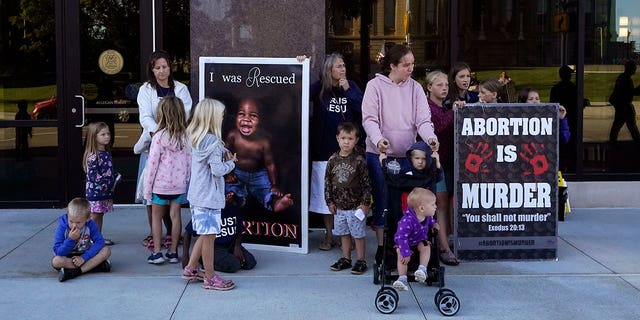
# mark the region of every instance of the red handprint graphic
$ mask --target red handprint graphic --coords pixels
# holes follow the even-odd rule
[[[532,173],[535,175],[540,175],[544,173],[549,169],[549,165],[546,157],[543,153],[545,148],[543,143],[537,146],[534,142],[527,144],[523,144],[523,148],[524,152],[519,153],[520,157],[526,161],[531,165],[533,170],[524,172],[525,175],[531,175]]]
[[[485,173],[489,171],[487,168],[483,168],[482,165],[484,161],[492,156],[493,152],[489,148],[489,144],[485,142],[478,142],[475,147],[471,144],[466,145],[471,149],[471,153],[467,157],[465,163],[465,167],[469,172],[476,173],[480,172]]]

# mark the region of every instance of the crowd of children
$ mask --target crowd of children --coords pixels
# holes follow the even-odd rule
[[[170,232],[173,239],[179,239],[181,231],[181,204],[189,202],[192,216],[190,227],[199,236],[189,256],[188,247],[182,275],[183,279],[203,281],[204,289],[229,290],[235,288],[233,281],[223,279],[214,272],[214,242],[223,227],[221,212],[228,200],[236,199],[234,193],[225,193],[225,176],[234,170],[237,159],[236,154],[227,150],[221,136],[225,106],[219,101],[205,98],[197,105],[191,121],[187,127],[187,119],[181,99],[174,96],[166,96],[160,101],[157,108],[157,128],[152,137],[149,148],[149,153],[142,175],[142,195],[152,205],[152,222],[153,252],[147,259],[147,263],[162,264],[167,260],[171,263],[179,263],[178,240],[171,244],[164,255],[161,251],[162,219],[167,209],[172,222]],[[114,189],[117,180],[109,150],[111,139],[109,128],[104,122],[90,123],[87,131],[84,164],[86,174],[86,198],[74,198],[68,205],[66,214],[60,217],[54,240],[52,266],[59,271],[59,281],[65,281],[90,271],[110,272],[111,264],[108,259],[111,253],[101,233],[103,214],[112,210]],[[242,268],[251,268],[256,265],[253,257],[236,242],[243,258],[238,262]],[[204,272],[200,272],[200,264],[204,265]],[[227,267],[224,271],[232,271]]]

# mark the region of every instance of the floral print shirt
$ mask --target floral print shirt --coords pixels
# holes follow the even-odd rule
[[[112,158],[110,152],[102,150],[97,153],[90,153],[87,158],[86,189],[86,196],[87,200],[92,201],[106,200],[113,199],[113,189],[115,181],[113,167]]]

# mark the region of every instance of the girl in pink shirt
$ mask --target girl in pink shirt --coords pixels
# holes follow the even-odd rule
[[[181,99],[171,96],[162,98],[158,106],[158,129],[153,136],[147,161],[143,174],[144,178],[143,197],[152,203],[152,220],[153,252],[146,261],[153,264],[161,264],[166,261],[161,252],[162,220],[164,213],[168,209],[172,222],[171,239],[179,239],[181,231],[181,204],[186,202],[186,194],[190,176],[190,149],[188,145],[186,133],[186,116]],[[178,241],[173,241],[167,251],[165,257],[171,263],[179,262],[177,251]]]

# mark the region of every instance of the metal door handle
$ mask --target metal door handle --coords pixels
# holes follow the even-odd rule
[[[84,126],[85,120],[85,98],[81,95],[76,95],[73,97],[80,98],[82,103],[81,105],[82,115],[82,120],[81,124],[76,124],[75,127],[80,128]]]

